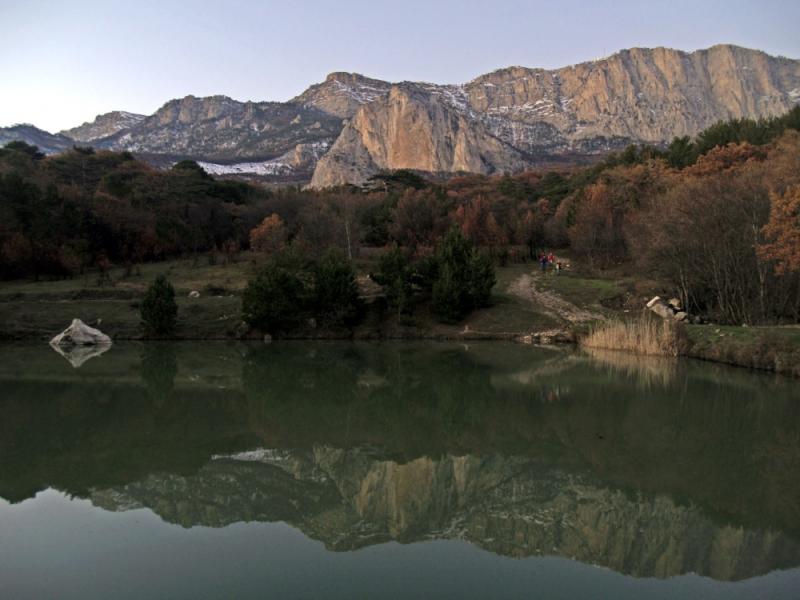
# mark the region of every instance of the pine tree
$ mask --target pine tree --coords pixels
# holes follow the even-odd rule
[[[175,292],[173,287],[164,275],[160,275],[149,287],[141,304],[140,311],[146,333],[150,336],[167,336],[174,333],[176,327],[178,308],[175,299]]]

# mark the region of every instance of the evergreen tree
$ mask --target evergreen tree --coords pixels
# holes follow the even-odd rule
[[[407,256],[400,248],[396,246],[380,257],[377,272],[372,275],[372,279],[382,287],[389,307],[397,311],[398,315],[407,314],[411,312],[413,296],[413,285],[414,271]]]
[[[437,275],[432,288],[432,309],[444,322],[454,322],[461,319],[474,309],[485,305],[489,302],[491,290],[495,283],[494,265],[488,257],[481,255],[463,235],[458,228],[453,227],[446,235],[436,251]]]
[[[301,322],[307,302],[304,284],[297,270],[288,268],[275,261],[269,261],[248,284],[242,295],[242,319],[250,326],[272,334],[290,331]]]
[[[336,326],[350,325],[356,321],[361,311],[361,305],[354,271],[350,263],[338,252],[332,251],[325,254],[313,267],[314,279],[313,309],[315,317],[325,324]]]
[[[178,308],[175,299],[175,292],[173,287],[164,275],[159,275],[149,287],[141,304],[140,312],[146,333],[151,336],[166,336],[175,332]]]

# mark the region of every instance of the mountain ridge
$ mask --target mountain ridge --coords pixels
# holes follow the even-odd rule
[[[800,102],[800,61],[726,43],[688,52],[664,47],[622,49],[606,57],[553,69],[518,66],[503,67],[456,85],[406,81],[393,83],[355,73],[335,71],[286,102],[242,102],[223,95],[200,97],[191,95],[169,100],[150,116],[114,111],[55,135],[40,131],[0,129],[0,143],[14,139],[38,139],[47,153],[68,149],[70,140],[112,150],[128,150],[145,156],[189,158],[231,167],[231,174],[241,174],[243,166],[278,160],[294,152],[311,158],[292,170],[292,178],[310,180],[312,187],[361,183],[378,170],[405,168],[446,173],[462,171],[485,173],[521,170],[549,157],[596,154],[621,148],[630,143],[664,144],[676,136],[693,135],[717,121],[733,118],[760,118],[782,114]]]

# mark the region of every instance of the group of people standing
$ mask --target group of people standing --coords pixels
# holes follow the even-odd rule
[[[549,254],[545,253],[541,253],[539,257],[539,262],[543,273],[547,272],[551,265],[556,275],[562,270],[563,266],[561,261],[551,252]]]

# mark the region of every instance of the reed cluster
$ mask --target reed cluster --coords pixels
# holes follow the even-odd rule
[[[597,327],[581,340],[581,345],[588,348],[595,348],[626,351],[647,355],[674,356],[679,355],[680,341],[678,327],[675,323],[646,316],[635,320],[610,322]]]

